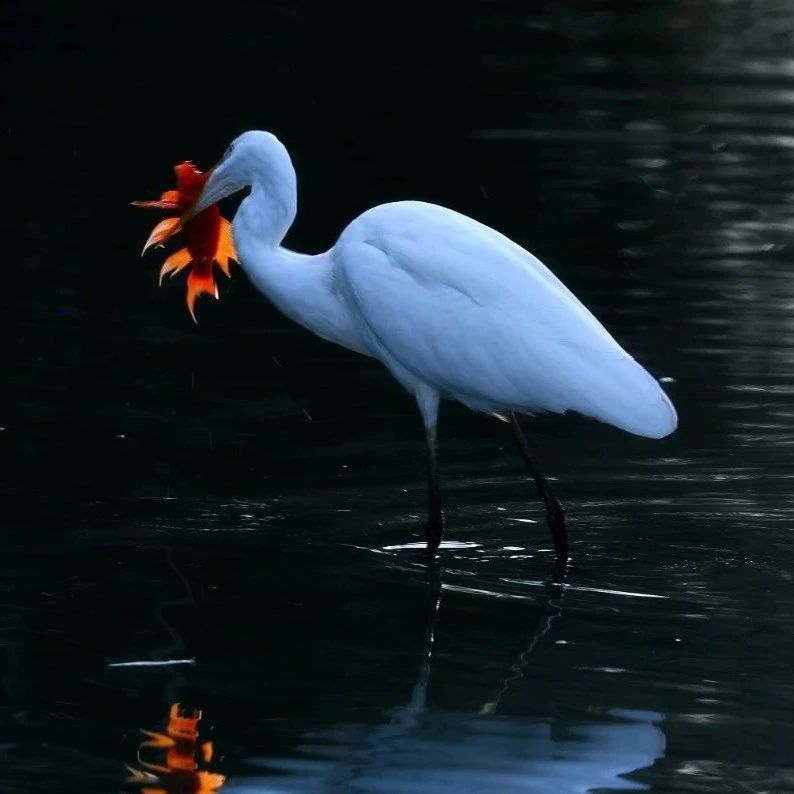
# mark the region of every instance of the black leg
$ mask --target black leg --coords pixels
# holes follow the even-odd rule
[[[534,466],[530,458],[527,442],[516,415],[511,412],[509,416],[520,453],[529,470],[546,508],[546,520],[553,539],[556,555],[559,562],[564,563],[568,561],[568,550],[567,531],[565,521],[565,513],[563,507],[552,493],[545,478]]]
[[[426,428],[426,434],[428,458],[428,488],[429,510],[428,520],[426,526],[426,537],[428,553],[432,555],[436,554],[442,539],[444,527],[444,517],[441,502],[440,487],[437,460],[437,437],[436,426]]]

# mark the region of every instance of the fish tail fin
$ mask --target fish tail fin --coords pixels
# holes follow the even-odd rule
[[[195,302],[199,295],[204,294],[208,294],[217,299],[218,297],[218,290],[211,269],[211,262],[209,268],[198,268],[195,264],[188,275],[187,282],[187,291],[186,300],[189,311],[195,323],[197,323],[195,312]]]
[[[163,278],[167,275],[173,276],[185,267],[191,263],[191,256],[187,248],[183,248],[168,257],[161,268],[159,275],[159,284],[162,285]]]
[[[156,245],[161,245],[170,237],[180,229],[182,220],[178,217],[171,217],[163,220],[157,224],[151,233],[144,246],[141,255],[145,254],[146,250],[150,247]]]
[[[229,265],[229,260],[239,261],[233,240],[231,223],[226,218],[221,218],[219,238],[215,259],[221,269],[228,278],[230,276]]]

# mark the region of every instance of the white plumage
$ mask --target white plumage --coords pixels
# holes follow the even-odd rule
[[[381,360],[408,391],[415,395],[428,430],[432,458],[440,397],[455,399],[476,410],[506,415],[517,412],[574,411],[638,435],[661,439],[678,425],[675,409],[654,378],[623,349],[585,307],[537,258],[498,232],[450,209],[413,200],[376,206],[349,223],[331,250],[316,256],[296,255],[280,245],[295,217],[297,205],[295,172],[285,147],[270,133],[254,131],[239,136],[211,175],[194,213],[245,186],[252,187],[234,219],[233,233],[241,264],[255,285],[289,317],[320,336]]]
[[[346,228],[332,251],[335,276],[348,310],[368,351],[383,361],[410,392],[425,387],[481,411],[576,411],[636,434],[656,438],[669,434],[676,427],[676,411],[656,381],[620,347],[597,320],[538,259],[496,231],[451,210],[419,201],[381,205],[364,213]]]

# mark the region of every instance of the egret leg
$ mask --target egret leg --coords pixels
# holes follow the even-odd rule
[[[426,436],[428,456],[428,490],[429,512],[426,528],[426,536],[428,554],[435,555],[441,543],[444,527],[444,519],[441,500],[437,455],[437,427],[433,425],[426,428]]]
[[[561,504],[552,493],[544,476],[536,469],[531,460],[526,439],[515,413],[510,412],[510,421],[520,454],[528,468],[546,508],[546,519],[554,544],[557,560],[564,564],[568,558],[568,551],[567,530],[565,522],[565,512]]]

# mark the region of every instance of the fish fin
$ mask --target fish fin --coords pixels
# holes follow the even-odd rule
[[[125,766],[129,773],[129,777],[124,781],[131,783],[155,783],[160,780],[157,776],[145,771],[137,769],[134,767],[127,765]]]
[[[148,248],[154,245],[161,245],[173,234],[180,228],[180,217],[172,217],[165,219],[157,224],[151,233],[144,246],[142,252],[142,256]]]
[[[220,222],[220,227],[219,240],[215,259],[226,276],[230,277],[229,260],[239,261],[233,240],[231,223],[227,220],[221,217]]]
[[[160,773],[165,774],[169,774],[174,771],[169,767],[156,764],[150,762],[144,761],[138,757],[138,763],[147,770],[153,770]]]
[[[149,741],[145,741],[141,743],[140,747],[163,748],[171,748],[175,746],[175,741],[171,738],[163,734],[141,729],[141,732],[145,735],[151,737]]]
[[[191,263],[191,256],[187,248],[183,248],[168,257],[161,268],[159,275],[159,284],[162,285],[163,278],[167,275],[173,276],[185,267]]]
[[[223,787],[226,779],[224,775],[219,774],[206,771],[199,771],[196,775],[201,787],[199,791],[208,793],[217,791]]]
[[[200,751],[203,759],[205,763],[209,763],[212,761],[214,750],[212,741],[206,741],[200,745]]]
[[[173,189],[162,192],[160,200],[162,202],[169,202],[173,203],[178,206],[181,201],[181,195],[179,191],[180,190]]]
[[[156,201],[135,201],[131,202],[131,206],[156,209],[175,210],[179,210],[179,204],[173,201],[165,200],[161,199]]]
[[[195,312],[195,303],[198,296],[202,294],[208,294],[217,299],[218,297],[218,290],[211,269],[207,270],[199,269],[194,265],[189,274],[187,280],[187,292],[186,299],[187,305],[193,320],[197,323]]]

